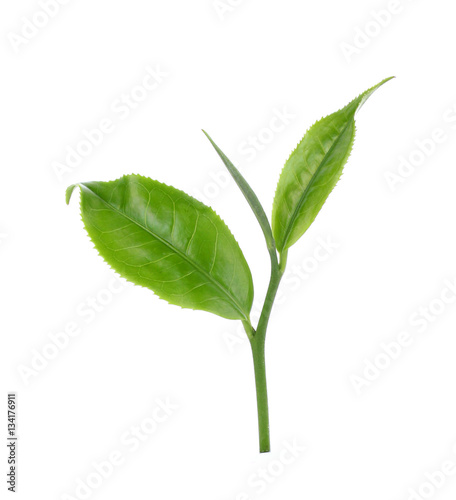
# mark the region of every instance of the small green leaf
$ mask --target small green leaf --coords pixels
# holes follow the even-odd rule
[[[296,148],[291,154],[282,171],[278,184],[274,200],[272,219],[272,229],[278,251],[282,253],[291,246],[302,236],[312,223],[341,176],[343,168],[351,152],[355,134],[355,114],[374,91],[393,77],[384,80],[377,85],[369,89],[352,101],[344,108],[318,121],[310,128]]]
[[[270,224],[266,214],[258,198],[253,190],[242,175],[207,133],[203,129],[203,132],[206,136],[216,151],[231,175],[240,189],[246,199],[258,221],[263,232],[266,241],[267,247],[275,252],[275,245]]]
[[[160,298],[181,307],[208,311],[228,319],[239,319],[250,324],[249,315],[253,300],[253,285],[250,269],[239,246],[227,226],[212,209],[183,192],[154,180],[137,175],[129,175],[110,182],[91,182],[78,184],[81,189],[81,214],[86,229],[96,248],[107,263],[122,276],[133,283],[153,290]],[[68,203],[75,186],[70,186],[66,193]]]

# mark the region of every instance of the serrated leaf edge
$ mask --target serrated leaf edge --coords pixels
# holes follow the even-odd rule
[[[334,112],[323,116],[312,124],[306,131],[295,147],[289,155],[281,171],[276,187],[273,202],[273,207],[272,212],[274,213],[277,201],[277,191],[284,172],[285,167],[292,155],[293,155],[304,138],[310,131],[314,127],[323,120],[332,116],[353,105],[357,101],[359,100],[353,112],[353,120],[357,113],[371,95],[383,85],[396,77],[392,76],[385,79],[363,92],[353,99],[346,105]],[[339,177],[334,186],[328,194],[328,197],[341,178],[343,170],[351,155],[355,139],[356,131],[356,125],[355,123],[353,136],[350,142],[349,148]],[[288,248],[286,240],[281,249],[278,249],[280,254]],[[312,224],[318,214],[317,213],[310,223]],[[272,222],[274,225],[274,217],[272,217]],[[310,185],[312,179],[309,182]],[[311,177],[313,178],[315,174]]]
[[[117,179],[110,181],[101,181],[107,184],[117,182],[122,179],[128,177],[135,177],[143,179],[153,180],[159,184],[179,191],[190,198],[197,203],[209,209],[222,223],[226,228],[238,247],[245,261],[247,262],[240,246],[227,224],[214,209],[187,193],[175,187],[151,178],[139,174],[135,174],[126,174]],[[161,297],[158,293],[145,286],[137,284],[122,275],[104,258],[96,244],[92,239],[87,229],[86,223],[83,216],[82,209],[82,196],[79,197],[79,207],[81,219],[88,237],[97,253],[108,266],[112,270],[119,276],[135,286],[141,287],[151,291],[155,296],[169,304],[181,307],[181,309],[189,309],[197,311],[201,311],[201,309],[195,309],[191,307],[183,307],[166,299]],[[88,189],[84,182],[80,182],[69,186],[66,191],[66,203],[69,204],[73,192],[76,187],[82,188],[83,185],[86,189]],[[238,310],[244,317],[242,320],[247,322],[251,327],[250,312],[245,313],[242,308],[224,288],[222,288],[225,294],[232,298],[236,305]],[[247,265],[250,279],[250,283],[252,287],[252,303],[249,308],[251,309],[253,302],[253,293],[254,291],[253,280],[248,262]]]

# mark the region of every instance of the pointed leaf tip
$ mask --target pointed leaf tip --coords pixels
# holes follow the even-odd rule
[[[73,192],[74,190],[78,185],[79,184],[72,184],[74,185],[70,185],[66,190],[66,203],[68,206]]]
[[[307,230],[313,222],[341,175],[345,164],[350,156],[355,136],[355,116],[357,112],[371,95],[380,87],[394,77],[389,77],[362,93],[343,108],[336,112],[323,118],[312,125],[285,164],[278,183],[273,206],[272,223],[272,229],[278,251],[282,253],[295,243]]]
[[[348,109],[351,103],[355,105],[355,109],[354,113],[357,114],[357,113],[368,99],[369,99],[372,94],[382,86],[389,81],[395,78],[396,77],[393,76],[386,78],[380,82],[376,85],[370,88],[361,94],[350,103],[347,107]]]

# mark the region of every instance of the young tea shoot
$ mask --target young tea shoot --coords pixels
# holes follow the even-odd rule
[[[254,289],[250,268],[236,240],[223,220],[209,207],[180,190],[140,175],[126,175],[111,182],[83,182],[68,187],[65,198],[68,204],[76,186],[80,187],[80,208],[85,229],[102,258],[118,273],[127,280],[151,290],[162,299],[184,308],[207,311],[225,318],[242,322],[252,350],[257,402],[260,452],[270,452],[269,420],[265,362],[265,342],[267,326],[277,291],[286,267],[288,249],[297,242],[310,226],[338,181],[351,152],[355,135],[355,115],[364,103],[378,88],[392,78],[388,78],[363,93],[340,110],[316,122],[306,133],[286,162],[279,179],[273,204],[271,223],[253,190],[241,174],[209,136],[204,132],[245,197],[262,229],[271,263],[270,281],[258,324],[253,326],[250,318]]]

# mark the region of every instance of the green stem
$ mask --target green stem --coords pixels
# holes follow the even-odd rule
[[[266,297],[256,331],[253,328],[249,321],[244,321],[243,324],[251,345],[254,365],[256,391],[257,397],[258,414],[260,445],[260,452],[270,452],[268,403],[265,364],[265,340],[267,327],[274,301],[286,264],[286,250],[282,253],[279,265],[277,251],[270,223],[258,198],[243,176],[214,142],[207,133],[203,131],[217,152],[248,202],[258,221],[263,232],[271,261],[271,277]]]
[[[265,364],[265,339],[269,318],[281,279],[285,271],[287,256],[287,250],[282,251],[279,264],[277,250],[271,226],[267,216],[258,198],[243,176],[203,129],[203,131],[209,140],[240,189],[252,209],[263,232],[271,261],[271,276],[265,300],[256,331],[249,321],[243,321],[244,328],[250,341],[253,357],[257,400],[260,446],[260,452],[270,452],[268,403]]]
[[[270,452],[269,417],[266,374],[265,361],[265,342],[267,327],[274,302],[281,279],[285,270],[286,260],[286,254],[283,255],[279,266],[275,249],[270,248],[271,264],[271,276],[265,300],[257,328],[249,338],[251,346],[254,366],[258,416],[260,453]]]
[[[261,341],[258,337],[251,340],[254,368],[257,403],[259,438],[259,443],[260,453],[270,452],[269,418],[267,387],[265,364],[265,360],[264,341]]]

